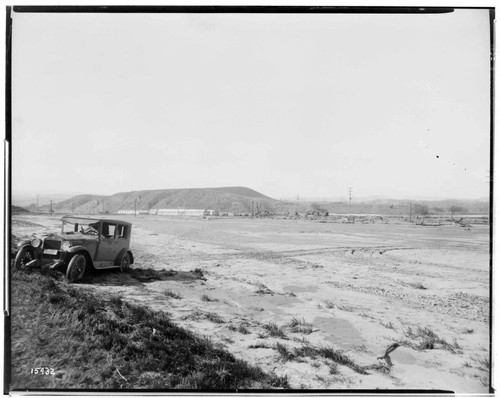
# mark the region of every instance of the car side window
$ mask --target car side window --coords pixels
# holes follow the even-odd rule
[[[128,227],[125,225],[118,225],[117,228],[117,238],[120,239],[126,239],[127,235],[127,231]]]
[[[116,230],[116,224],[104,223],[102,225],[102,234],[105,238],[110,239],[114,238]]]

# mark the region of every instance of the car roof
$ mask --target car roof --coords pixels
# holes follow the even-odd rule
[[[119,220],[115,220],[102,218],[94,218],[82,217],[68,216],[64,216],[60,219],[63,221],[75,224],[87,224],[104,221],[102,222],[116,223],[124,225],[133,225],[129,222]]]

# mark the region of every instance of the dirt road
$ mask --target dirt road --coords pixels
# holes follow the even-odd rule
[[[106,271],[95,274],[79,286],[102,294],[118,294],[124,299],[168,312],[178,324],[219,342],[235,355],[281,376],[286,374],[292,387],[310,389],[440,389],[463,393],[487,393],[489,370],[489,230],[487,226],[473,226],[470,230],[452,225],[430,227],[407,224],[338,224],[296,220],[234,219],[183,219],[143,216],[122,218],[134,223],[132,242],[136,270],[161,270],[124,274]],[[16,238],[59,228],[58,218],[45,216],[15,216],[12,231]],[[327,348],[339,350],[359,367],[339,364],[320,351]],[[389,355],[392,367],[382,357],[388,346],[396,342],[401,345]]]

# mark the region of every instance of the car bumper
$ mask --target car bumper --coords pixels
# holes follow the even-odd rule
[[[34,261],[36,261],[35,266],[48,266],[48,268],[53,269],[57,269],[60,267],[66,266],[67,264],[66,258],[67,254],[66,252],[58,252],[58,254],[56,255],[51,255],[49,256],[45,254],[41,254],[43,255]]]

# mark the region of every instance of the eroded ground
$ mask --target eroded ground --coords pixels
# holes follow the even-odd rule
[[[406,224],[339,224],[297,220],[235,219],[179,219],[150,216],[136,217],[120,217],[134,223],[132,242],[136,270],[128,274],[112,271],[99,272],[88,277],[80,286],[100,294],[116,294],[127,300],[168,312],[178,324],[221,343],[233,354],[281,376],[286,374],[292,387],[304,389],[431,389],[451,390],[460,393],[484,393],[488,391],[489,366],[489,227],[477,225],[468,229],[453,225],[435,227]],[[44,216],[14,216],[12,228],[14,239],[59,229],[59,218]],[[387,347],[396,342],[401,345],[390,354],[391,366],[382,358]],[[328,349],[341,350],[351,363],[333,358]]]

